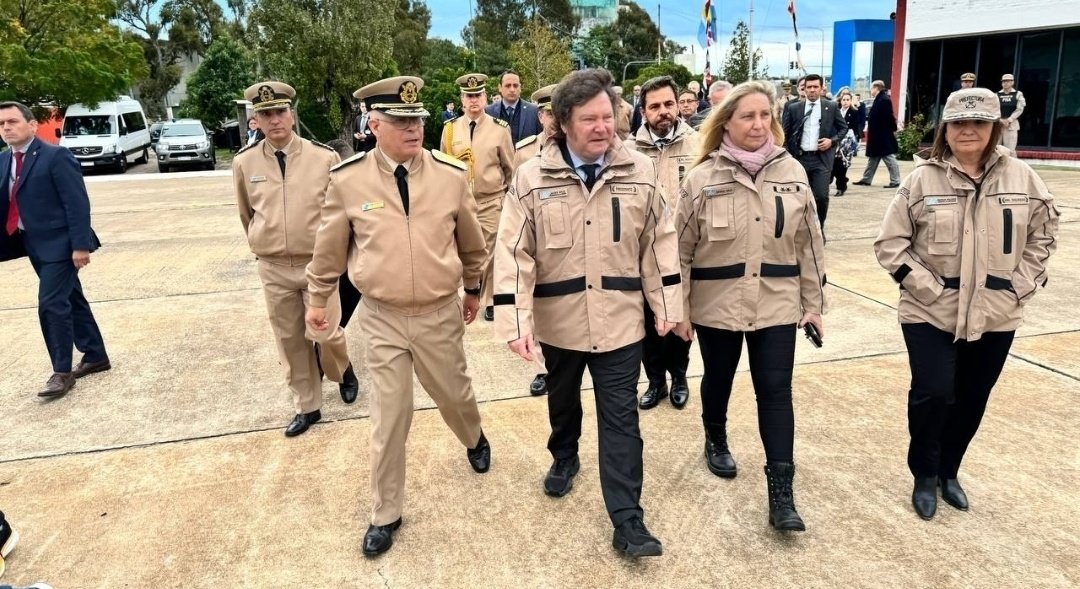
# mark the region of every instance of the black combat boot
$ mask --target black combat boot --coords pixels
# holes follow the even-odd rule
[[[708,469],[715,475],[722,478],[734,478],[737,474],[737,465],[729,450],[725,434],[714,428],[712,432],[706,432],[705,453]]]
[[[769,523],[776,529],[782,531],[805,531],[805,526],[795,507],[793,495],[793,481],[795,469],[794,464],[777,462],[766,465],[764,469],[767,477],[769,504]]]

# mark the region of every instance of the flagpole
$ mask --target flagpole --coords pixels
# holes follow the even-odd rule
[[[753,25],[754,5],[753,0],[750,0],[748,36],[748,64],[747,79],[750,80],[755,68],[754,67],[753,57],[754,53],[753,46]]]

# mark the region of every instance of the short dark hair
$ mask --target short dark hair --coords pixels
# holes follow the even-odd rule
[[[555,138],[564,139],[565,135],[561,126],[570,122],[572,110],[601,94],[607,96],[612,105],[612,113],[617,112],[617,98],[612,87],[613,79],[610,72],[601,68],[590,68],[571,72],[562,79],[553,94],[552,103],[552,110],[556,123]]]
[[[817,81],[820,85],[824,86],[823,79],[821,75],[812,73],[805,76],[802,80],[808,83],[813,81]]]
[[[7,101],[3,102],[0,102],[0,110],[11,108],[16,108],[24,118],[28,122],[36,120],[31,109],[29,107],[22,103],[14,101]]]
[[[681,92],[676,95],[680,98],[684,95],[688,94],[694,97],[695,100],[699,99],[698,98],[697,94],[693,91],[687,88],[681,91]]]
[[[644,112],[648,93],[652,91],[656,91],[665,88],[670,88],[676,98],[679,96],[679,87],[672,77],[668,76],[660,76],[649,79],[641,85],[639,97],[640,101],[640,109]]]
[[[519,77],[519,82],[521,77],[519,73],[512,69],[506,69],[500,74],[499,79],[499,83],[501,87],[503,79],[506,75],[511,74]]]

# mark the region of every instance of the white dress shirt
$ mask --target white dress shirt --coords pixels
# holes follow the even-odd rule
[[[820,100],[813,102],[806,101],[804,108],[803,132],[800,147],[804,152],[817,152],[817,143],[820,137],[820,133],[822,109],[822,101]]]

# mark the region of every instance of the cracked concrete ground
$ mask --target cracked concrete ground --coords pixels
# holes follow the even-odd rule
[[[390,552],[375,561],[362,558],[358,547],[369,517],[368,395],[345,407],[332,384],[325,385],[324,421],[296,440],[281,435],[292,411],[274,352],[259,282],[237,218],[227,173],[89,179],[95,227],[105,245],[81,277],[113,358],[113,371],[84,378],[65,399],[41,403],[34,394],[50,370],[35,315],[37,281],[26,260],[0,264],[0,433],[0,507],[23,536],[1,581],[21,585],[44,579],[62,588],[257,587],[754,587],[1080,587],[1080,538],[1073,523],[1080,515],[1080,454],[1075,440],[1080,390],[1080,212],[1080,171],[1042,170],[1063,214],[1058,252],[1052,262],[1050,285],[1033,302],[960,475],[973,505],[966,514],[942,505],[934,522],[921,522],[909,506],[911,480],[905,465],[907,363],[895,313],[896,287],[874,259],[871,244],[890,194],[881,169],[874,188],[853,187],[829,209],[827,259],[831,301],[825,347],[817,351],[799,337],[795,371],[797,503],[809,531],[784,537],[768,528],[762,452],[745,356],[731,403],[731,440],[741,471],[735,480],[719,480],[704,469],[698,391],[702,369],[696,346],[691,355],[691,402],[682,412],[666,404],[641,415],[645,452],[644,506],[649,527],[664,543],[665,556],[634,563],[614,555],[598,483],[595,414],[590,390],[586,390],[581,472],[571,495],[557,500],[542,495],[540,481],[548,466],[546,402],[527,396],[531,368],[492,339],[491,323],[469,326],[465,348],[494,458],[491,473],[477,476],[419,385],[408,457],[408,496],[403,525]],[[354,323],[348,330],[352,358],[359,363],[366,342]],[[371,382],[361,367],[364,391]]]

